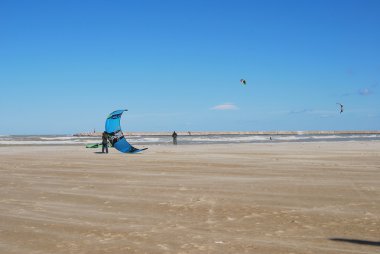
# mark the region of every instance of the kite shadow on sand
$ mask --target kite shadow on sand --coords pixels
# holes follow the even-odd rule
[[[338,238],[330,238],[330,240],[335,241],[342,242],[346,242],[356,244],[366,245],[375,246],[380,246],[380,241],[374,241],[362,240],[354,239]]]

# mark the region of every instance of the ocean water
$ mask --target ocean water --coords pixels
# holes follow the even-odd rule
[[[273,135],[223,134],[217,135],[179,135],[177,139],[179,144],[212,144],[235,143],[258,143],[293,142],[346,141],[371,141],[380,140],[380,134],[318,134],[320,135],[305,134],[285,135],[283,134]],[[84,145],[92,143],[101,143],[101,137],[78,137],[70,135],[0,135],[0,146],[29,145]],[[169,135],[137,135],[133,136],[126,136],[126,139],[132,144],[140,145],[159,144],[167,144],[172,143],[172,137]]]

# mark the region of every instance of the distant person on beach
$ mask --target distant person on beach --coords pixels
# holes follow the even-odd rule
[[[108,144],[107,133],[104,131],[102,135],[102,152],[103,154],[105,150],[107,154],[108,152]]]
[[[173,140],[173,144],[176,145],[177,145],[177,136],[178,136],[176,132],[174,131],[172,135]]]

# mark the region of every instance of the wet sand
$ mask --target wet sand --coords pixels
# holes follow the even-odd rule
[[[301,253],[380,253],[380,142],[316,142],[309,143],[238,144],[228,145],[157,145],[140,154],[126,155],[111,149],[109,155],[98,153],[101,149],[87,149],[77,146],[18,146],[0,147],[0,253],[92,253]]]

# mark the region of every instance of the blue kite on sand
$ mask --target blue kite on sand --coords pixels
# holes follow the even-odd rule
[[[137,153],[147,149],[148,148],[138,149],[129,144],[126,140],[123,133],[122,134],[120,123],[120,119],[124,111],[128,111],[126,109],[124,110],[117,110],[109,114],[109,115],[106,120],[105,127],[105,132],[106,132],[108,136],[108,140],[110,141],[111,145],[119,151],[125,153]]]

